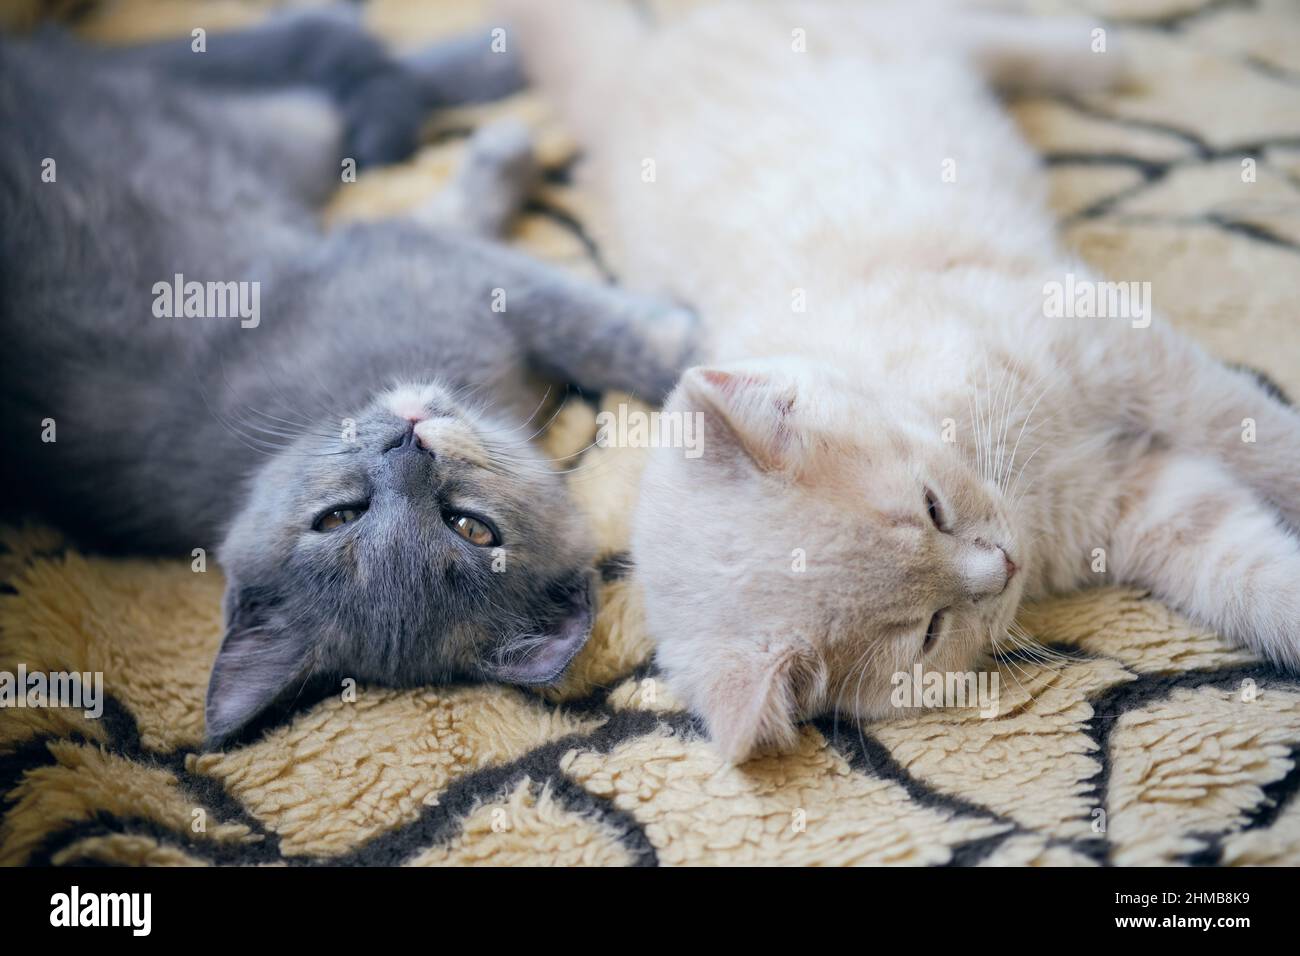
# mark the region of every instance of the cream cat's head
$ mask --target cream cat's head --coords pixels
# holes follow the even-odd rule
[[[971,671],[1014,617],[1023,585],[1016,522],[1002,493],[951,443],[944,443],[939,420],[891,395],[887,384],[865,385],[844,380],[830,369],[799,362],[767,361],[689,370],[664,407],[666,413],[702,415],[703,452],[693,459],[679,449],[658,448],[646,470],[635,522],[634,555],[645,594],[648,624],[670,684],[704,720],[723,756],[739,762],[761,744],[790,744],[797,719],[832,711],[864,717],[889,716],[893,675],[921,663],[924,671]]]

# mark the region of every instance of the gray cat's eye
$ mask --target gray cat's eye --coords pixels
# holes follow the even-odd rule
[[[496,532],[485,520],[466,514],[449,514],[446,519],[448,526],[465,540],[479,547],[493,547],[500,545],[500,539]]]
[[[328,532],[360,519],[364,514],[366,510],[365,506],[358,505],[327,511],[316,518],[312,526],[313,530],[319,532]]]

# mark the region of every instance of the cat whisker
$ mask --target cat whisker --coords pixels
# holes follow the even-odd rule
[[[548,385],[538,403],[530,415],[522,422],[510,431],[519,431],[527,427],[544,407],[551,395],[552,387]]]
[[[530,443],[549,430],[552,425],[566,406],[566,402],[560,401],[548,420],[540,427],[527,437],[513,444],[518,445],[522,445]]]
[[[255,356],[267,380],[279,395],[284,407],[292,410],[295,414],[302,415],[304,420],[299,427],[308,427],[314,419],[314,416],[308,415],[298,406],[297,402],[293,401],[281,386],[280,379],[273,375],[267,367],[263,353],[259,350],[255,350]],[[224,378],[224,356],[222,356],[223,380]]]
[[[1007,485],[1015,468],[1015,462],[1019,447],[1034,413],[1042,399],[1055,383],[1055,379],[1049,370],[1041,375],[1039,380],[1046,379],[1046,384],[1040,390],[1030,406],[1022,424],[1008,461],[1006,471],[1000,482],[1000,489],[1005,494]],[[1034,426],[1036,431],[1038,426]]]
[[[1084,658],[1042,644],[1014,622],[1010,626],[1008,632],[1023,650],[1035,654],[1039,660],[1062,665],[1079,662]]]
[[[1009,368],[1004,366],[997,399],[998,405],[1001,410],[1001,422],[993,471],[995,482],[1000,478],[1007,437],[1014,408],[1012,404],[1012,391],[1020,370],[1019,358],[1015,358]]]
[[[292,438],[305,437],[314,437],[323,439],[338,438],[338,435],[329,435],[310,426],[299,426],[280,418],[270,415],[251,405],[242,406],[249,412],[271,422],[288,426],[292,431],[281,431],[275,432]]]
[[[977,398],[972,398],[977,394],[977,390],[967,394],[968,413],[971,419],[971,433],[974,438],[975,469],[978,474],[982,474],[981,451],[978,439],[978,431],[976,405]]]
[[[1049,439],[1039,444],[1021,466],[1016,475],[1015,483],[1006,494],[1008,499],[1014,501],[1019,501],[1017,494],[1022,479],[1026,469],[1030,463],[1041,449],[1051,443]],[[1029,487],[1032,487],[1034,478]]]
[[[995,632],[991,628],[989,634],[995,660],[1007,666],[1011,678],[1030,701],[1034,700],[1035,696],[1021,682],[1017,673],[1032,683],[1031,675],[1021,666],[1016,661],[1013,656],[1000,648]]]
[[[271,427],[255,421],[251,421],[240,413],[240,409],[236,408],[230,412],[233,419],[246,428],[256,433],[292,440],[297,438],[298,434]]]

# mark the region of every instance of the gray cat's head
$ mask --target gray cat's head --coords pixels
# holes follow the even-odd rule
[[[335,435],[320,427],[270,459],[255,476],[244,506],[234,518],[219,555],[228,580],[225,602],[227,631],[210,679],[206,711],[208,745],[213,747],[237,736],[270,709],[293,699],[308,682],[338,678],[402,687],[462,678],[542,685],[556,680],[588,639],[594,612],[590,567],[592,552],[558,475],[527,445],[528,430],[510,429],[458,403],[437,386],[402,386],[381,395]]]

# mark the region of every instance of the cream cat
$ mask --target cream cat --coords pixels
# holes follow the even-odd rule
[[[1300,416],[1132,303],[1119,314],[1054,318],[1053,296],[1068,284],[1087,289],[1096,279],[1060,246],[1044,202],[1044,174],[989,86],[1101,87],[1118,67],[1115,53],[1093,53],[1092,23],[992,19],[945,10],[932,18],[875,7],[753,3],[717,6],[660,26],[608,5],[521,10],[517,21],[530,70],[565,109],[589,159],[585,170],[629,282],[690,300],[709,323],[708,364],[688,371],[664,409],[705,413],[703,456],[656,448],[644,476],[632,545],[659,663],[729,760],[740,761],[762,744],[789,745],[798,719],[833,710],[866,718],[888,716],[893,673],[972,671],[1005,636],[1022,601],[1108,581],[1143,586],[1200,622],[1286,667],[1300,666]]]

